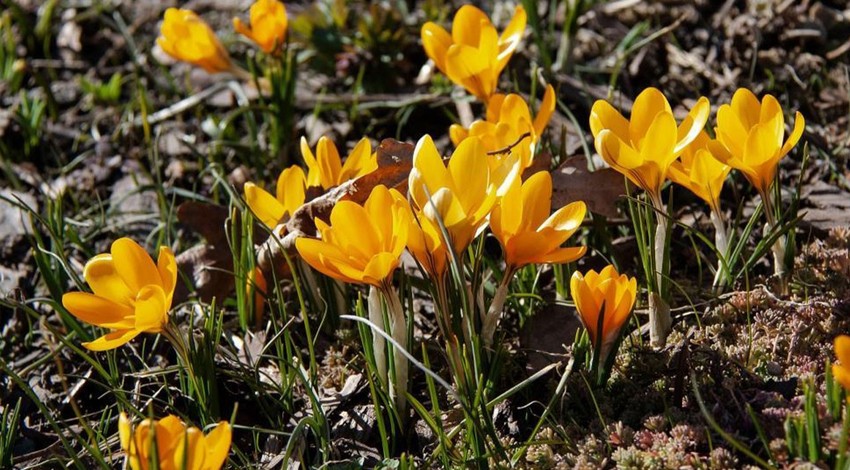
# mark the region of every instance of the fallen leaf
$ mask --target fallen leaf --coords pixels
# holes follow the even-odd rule
[[[609,168],[599,169],[591,172],[587,168],[586,158],[579,156],[573,156],[566,159],[557,169],[552,172],[552,182],[553,186],[552,203],[553,207],[558,208],[575,201],[584,201],[589,211],[611,218],[615,218],[619,215],[616,204],[620,197],[626,196],[624,177],[615,170]]]

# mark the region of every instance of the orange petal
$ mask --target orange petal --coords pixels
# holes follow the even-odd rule
[[[116,269],[112,254],[100,254],[95,256],[86,263],[84,270],[84,277],[95,295],[108,299],[114,302],[128,307],[132,305],[134,294],[127,285]]]
[[[92,325],[113,329],[126,329],[134,327],[134,310],[130,307],[99,296],[83,292],[71,292],[63,295],[62,304],[70,313],[80,320]]]
[[[250,182],[244,184],[244,194],[246,203],[257,218],[266,226],[273,229],[281,222],[286,213],[286,209],[281,202],[266,191],[252,183]]]
[[[140,334],[141,334],[141,331],[133,329],[129,329],[127,330],[119,330],[111,332],[91,342],[85,342],[81,344],[88,349],[94,351],[103,351],[113,349],[125,344]]]
[[[131,292],[136,293],[145,286],[150,285],[156,285],[162,287],[162,279],[157,268],[149,254],[139,245],[131,239],[125,237],[114,241],[111,247],[111,253],[115,265],[115,269],[124,281]]]

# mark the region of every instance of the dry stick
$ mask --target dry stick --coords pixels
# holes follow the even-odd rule
[[[518,138],[515,142],[501,149],[498,149],[493,151],[487,152],[487,155],[491,156],[509,153],[512,149],[518,145],[526,138],[531,136],[531,132],[526,132],[521,135]]]

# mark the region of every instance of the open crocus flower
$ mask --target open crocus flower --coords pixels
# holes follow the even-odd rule
[[[257,0],[250,8],[249,12],[250,20],[250,27],[245,25],[238,17],[233,19],[234,30],[255,42],[265,53],[270,54],[276,53],[285,41],[288,24],[286,10],[284,4],[278,0]]]
[[[372,191],[363,206],[351,201],[338,201],[330,213],[330,226],[318,218],[314,221],[322,239],[297,238],[296,248],[303,259],[315,269],[331,277],[345,282],[382,287],[391,276],[407,243],[410,224],[410,209],[406,199],[397,191],[378,184]]]
[[[647,88],[635,99],[630,120],[626,120],[614,107],[604,100],[595,101],[591,111],[590,125],[597,151],[610,166],[627,177],[635,184],[649,193],[652,198],[660,198],[660,189],[667,176],[668,168],[692,141],[697,138],[708,118],[711,106],[705,97],[700,98],[683,121],[677,126],[672,110],[667,100],[657,88]]]
[[[430,136],[426,135],[420,139],[414,151],[413,164],[408,180],[408,192],[413,201],[418,216],[430,219],[433,228],[422,227],[428,234],[435,228],[438,235],[439,220],[446,227],[455,253],[461,253],[486,224],[488,216],[497,199],[518,176],[519,168],[518,161],[514,155],[503,162],[504,170],[493,170],[489,166],[483,144],[478,137],[470,137],[461,142],[446,167]],[[413,254],[424,265],[417,250],[412,249]]]
[[[306,177],[301,167],[294,165],[281,172],[277,181],[275,197],[253,183],[249,182],[244,185],[244,194],[246,202],[254,214],[268,227],[272,229],[292,215],[305,201],[305,193]]]
[[[552,184],[550,173],[542,171],[534,174],[523,183],[516,178],[505,195],[493,209],[490,218],[490,227],[503,248],[505,259],[509,272],[529,264],[558,263],[568,263],[580,258],[586,252],[586,247],[560,247],[579,228],[586,212],[586,207],[583,201],[573,202],[550,215],[551,206]]]
[[[168,8],[165,13],[160,35],[157,39],[157,44],[168,54],[176,59],[191,63],[204,69],[209,73],[227,72],[233,71],[234,67],[227,52],[211,28],[194,12],[186,9]]]
[[[134,427],[126,414],[122,412],[119,417],[119,436],[121,447],[124,451],[130,468],[134,470],[147,470],[152,467],[162,470],[219,470],[227,458],[231,444],[231,426],[224,421],[218,423],[212,431],[205,435],[196,427],[187,427],[177,416],[171,415],[156,421],[146,419]]]
[[[747,89],[741,88],[733,95],[731,104],[724,104],[718,109],[716,130],[717,140],[727,149],[729,153],[719,153],[716,157],[724,160],[726,164],[742,172],[762,196],[766,195],[775,178],[779,160],[790,152],[800,139],[805,127],[805,121],[801,113],[796,112],[794,127],[787,140],[783,143],[785,132],[785,124],[783,112],[776,98],[768,94],[759,102],[755,95]]]
[[[142,247],[129,238],[122,238],[113,242],[110,253],[97,255],[88,262],[84,269],[84,277],[94,293],[78,292],[65,293],[62,298],[63,306],[73,315],[84,322],[113,331],[91,342],[83,343],[84,347],[96,351],[113,349],[126,343],[142,333],[159,333],[166,326],[177,279],[177,265],[172,251],[166,247],[160,247],[158,260],[156,264]]]
[[[449,132],[452,142],[456,146],[469,136],[479,136],[487,152],[491,152],[508,148],[519,156],[521,168],[524,169],[530,166],[538,144],[555,108],[555,94],[552,86],[548,85],[536,117],[532,120],[530,111],[527,103],[520,95],[510,94],[506,96],[497,94],[492,97],[487,107],[487,118],[473,123],[468,129],[456,124],[450,127]],[[529,134],[522,141],[519,140],[524,134]]]
[[[719,198],[725,180],[732,168],[715,157],[712,148],[717,152],[717,147],[711,144],[711,140],[706,132],[702,131],[692,143],[686,147],[681,156],[680,160],[674,161],[669,168],[668,176],[675,183],[688,189],[708,204],[713,211],[720,212]]]
[[[372,152],[368,138],[361,139],[348,156],[343,165],[337,148],[331,140],[323,136],[317,143],[315,157],[305,137],[301,138],[301,153],[308,168],[307,181],[307,187],[321,186],[325,190],[352,179],[368,174],[377,169],[377,158]]]
[[[834,349],[838,362],[832,364],[832,374],[836,381],[848,392],[850,392],[850,336],[844,335],[838,335],[834,341]]]
[[[502,34],[498,35],[495,27],[484,12],[471,5],[464,5],[456,13],[453,21],[451,35],[442,27],[430,21],[422,26],[421,35],[425,51],[429,58],[433,60],[439,70],[455,83],[462,86],[485,104],[495,92],[499,76],[519,44],[526,26],[527,19],[526,12],[521,6],[517,6],[510,22]]]
[[[587,329],[594,351],[600,351],[599,363],[604,364],[607,357],[619,337],[621,329],[626,322],[633,308],[637,292],[637,286],[636,279],[621,275],[617,272],[613,265],[608,265],[599,273],[592,270],[583,275],[579,271],[573,274],[570,284],[571,295],[583,325]]]

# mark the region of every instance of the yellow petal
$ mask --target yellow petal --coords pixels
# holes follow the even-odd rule
[[[186,431],[184,438],[179,439],[170,460],[173,464],[175,470],[181,469],[192,470],[202,470],[206,469],[204,460],[207,453],[206,445],[202,431],[190,426]]]
[[[104,328],[117,329],[128,329],[134,326],[133,316],[134,312],[133,308],[96,295],[83,292],[71,292],[63,295],[61,304],[75,317],[87,323]]]
[[[111,247],[111,252],[116,271],[123,280],[132,293],[136,293],[145,286],[150,285],[156,285],[162,287],[162,279],[157,268],[149,254],[139,245],[131,239],[125,237],[114,241]]]
[[[119,330],[111,332],[91,342],[85,342],[81,344],[88,349],[94,351],[103,351],[113,349],[125,344],[140,334],[141,334],[141,331],[133,329],[129,329],[127,330]]]
[[[95,256],[86,263],[84,270],[84,277],[95,295],[108,299],[118,304],[123,305],[128,307],[132,305],[134,294],[117,271],[111,254],[100,254]]]
[[[547,85],[544,96],[537,114],[533,122],[533,127],[536,135],[541,135],[544,131],[555,109],[556,104],[554,88],[550,85]]]
[[[287,214],[290,216],[299,208],[304,204],[306,197],[305,189],[307,178],[302,168],[297,165],[293,165],[282,171],[277,181],[276,188],[276,198],[284,208],[285,213],[284,218]]]
[[[449,129],[449,135],[452,142],[455,147],[466,138],[468,137],[469,131],[465,128],[460,125],[456,124],[452,124]]]
[[[433,60],[438,69],[445,74],[446,72],[446,63],[445,59],[449,48],[452,44],[452,39],[448,32],[440,26],[432,22],[426,22],[421,29],[421,35],[423,46],[428,57]]]
[[[801,137],[805,128],[805,120],[800,112],[796,112],[794,127],[791,133],[780,151],[780,158],[786,156],[797,143]]]
[[[634,144],[641,141],[647,133],[650,127],[658,114],[669,114],[672,118],[672,110],[666,98],[657,88],[649,87],[638,95],[633,105],[631,116],[629,122],[629,135],[632,143]]]
[[[520,43],[527,24],[527,14],[522,5],[517,5],[515,9],[514,13],[510,22],[500,36],[498,41],[499,49],[497,71],[501,72]]]
[[[674,149],[676,146],[676,139],[677,133],[675,120],[672,114],[662,113],[658,113],[652,121],[651,125],[647,129],[640,147],[640,153],[642,160],[646,162],[651,161],[657,162],[659,168],[666,174],[666,170],[675,159]]]
[[[586,204],[582,201],[575,201],[559,209],[550,216],[540,225],[539,229],[547,228],[551,228],[557,231],[573,233],[579,228],[585,217],[586,213]]]
[[[607,129],[615,134],[620,140],[631,143],[631,138],[629,132],[629,121],[624,118],[614,107],[604,100],[597,100],[592,107],[589,121],[592,134],[596,139],[604,129]]]
[[[244,186],[244,194],[246,203],[254,214],[263,224],[272,229],[276,227],[283,219],[286,212],[285,208],[281,202],[263,189],[248,181]]]
[[[678,136],[678,141],[675,147],[674,153],[678,155],[682,151],[702,134],[704,134],[704,128],[710,113],[710,105],[708,99],[704,97],[700,98],[691,110],[678,128],[677,134]],[[707,134],[703,137],[707,139]]]
[[[308,170],[306,180],[306,185],[309,187],[320,186],[321,184],[319,165],[313,153],[310,148],[306,138],[302,136],[300,143],[300,148],[303,159]]]
[[[369,283],[377,286],[385,279],[391,276],[394,269],[398,266],[399,258],[391,253],[384,252],[378,254],[370,259],[364,270],[364,279]]]
[[[580,246],[578,247],[567,247],[558,249],[550,252],[533,260],[534,264],[563,264],[573,262],[584,256],[587,250],[587,246]]]
[[[434,194],[440,187],[449,187],[453,184],[449,171],[444,165],[433,141],[429,135],[425,135],[418,141],[414,150],[413,167],[409,177],[409,192],[419,208],[424,208],[429,196]]]
[[[749,129],[760,122],[761,106],[756,96],[749,90],[745,88],[739,88],[733,96],[731,103],[731,110],[745,129]]]
[[[331,140],[324,136],[322,136],[317,144],[316,155],[318,166],[320,185],[326,190],[341,183],[341,172],[342,166],[340,156],[336,146]]]
[[[482,25],[491,24],[489,19],[484,12],[472,5],[467,4],[462,6],[456,13],[452,25],[452,37],[453,43],[469,46],[477,48],[480,40]]]
[[[832,364],[832,374],[834,378],[846,391],[850,391],[850,369],[849,369],[843,365],[836,364]]]
[[[160,248],[157,263],[157,269],[159,272],[163,289],[166,295],[166,309],[170,308],[178,276],[178,269],[175,257],[172,251],[169,247],[163,246]]]
[[[161,331],[168,319],[168,307],[166,304],[166,296],[162,288],[157,285],[147,285],[140,290],[136,299],[135,306],[135,328],[143,332],[156,333]]]
[[[458,185],[451,188],[467,214],[478,207],[487,191],[489,180],[489,168],[487,164],[486,154],[478,137],[471,137],[460,144],[452,155],[448,165],[448,169],[452,180]]]
[[[449,48],[446,58],[446,74],[452,81],[462,84],[465,89],[483,101],[494,91],[494,81],[490,74],[490,63],[487,57],[479,52],[479,50],[472,47],[459,44],[455,44]]]
[[[743,160],[745,167],[739,168],[757,189],[764,195],[773,182],[776,172],[776,166],[778,162],[778,150],[775,146],[774,135],[770,125],[766,123],[756,125],[750,132],[746,140]]]
[[[840,335],[835,338],[834,343],[834,347],[836,356],[839,362],[846,367],[850,367],[850,336],[844,335]]]
[[[207,451],[207,454],[204,460],[204,469],[217,470],[221,468],[228,456],[231,444],[231,427],[229,423],[225,421],[221,421],[212,431],[207,434],[205,438]]]
[[[349,155],[342,167],[340,178],[340,182],[346,181],[361,176],[371,173],[378,167],[377,160],[371,149],[371,144],[368,138],[364,137],[358,143]]]

